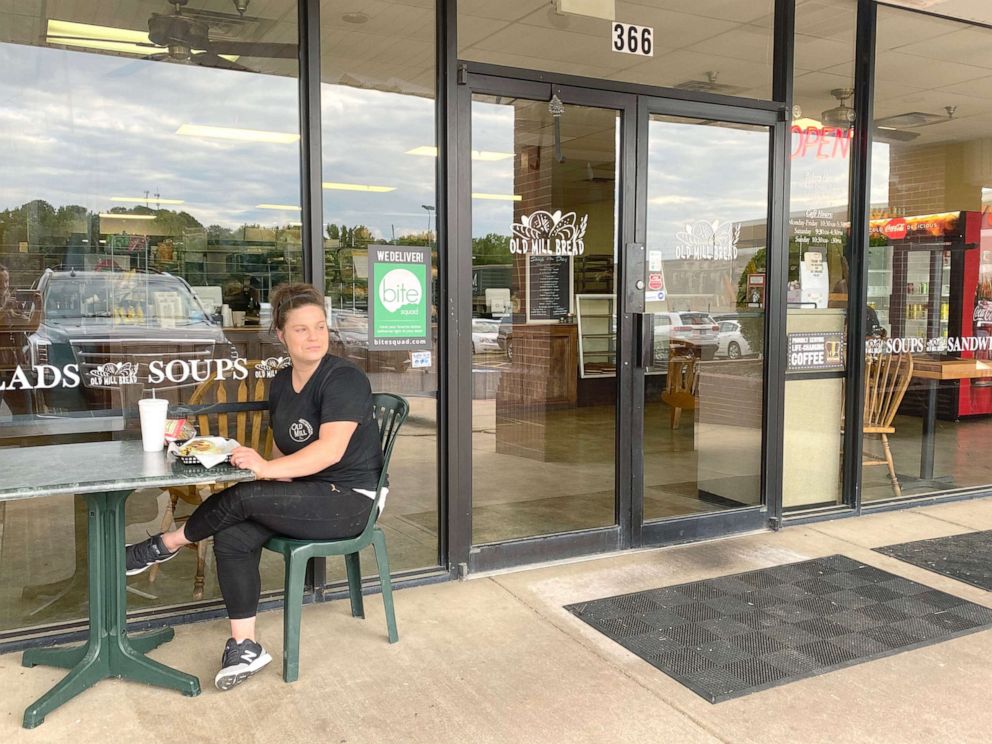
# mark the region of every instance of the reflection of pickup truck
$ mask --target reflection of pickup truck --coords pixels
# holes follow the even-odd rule
[[[107,394],[99,391],[118,389],[128,384],[147,383],[149,363],[158,360],[162,362],[206,360],[236,356],[236,350],[226,339],[220,326],[210,319],[184,280],[169,274],[140,272],[56,270],[48,269],[35,285],[42,298],[43,314],[40,326],[27,340],[31,365],[76,366],[82,383],[79,389],[55,388],[45,391],[47,406],[58,410],[108,406]],[[197,381],[189,379],[171,387],[194,386]]]

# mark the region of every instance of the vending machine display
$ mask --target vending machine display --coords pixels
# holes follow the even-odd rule
[[[964,359],[992,360],[992,243],[992,223],[987,215],[976,210],[871,220],[866,299],[877,315],[883,336],[914,350],[922,357],[939,360]],[[992,379],[962,379],[942,382],[939,409],[940,418],[953,418],[992,413]],[[906,406],[912,408],[914,395],[907,395]]]

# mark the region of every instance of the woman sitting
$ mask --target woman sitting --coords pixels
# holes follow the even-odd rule
[[[328,354],[328,329],[323,295],[308,284],[281,285],[272,295],[273,329],[290,356],[291,366],[279,371],[272,381],[269,396],[270,423],[274,437],[273,459],[267,460],[252,448],[240,447],[232,453],[232,465],[254,471],[256,481],[240,483],[209,498],[194,511],[182,529],[156,535],[126,548],[126,574],[133,575],[174,557],[182,546],[213,536],[219,584],[231,623],[231,637],[227,642],[215,683],[221,691],[233,688],[268,664],[272,658],[255,639],[255,620],[261,587],[259,564],[263,544],[274,534],[300,539],[321,540],[351,538],[362,532],[370,514],[383,460],[369,382],[363,371],[347,360]]]

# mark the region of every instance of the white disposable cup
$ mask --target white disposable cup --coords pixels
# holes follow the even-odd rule
[[[163,448],[165,441],[165,431],[168,408],[168,401],[164,399],[142,399],[138,401],[143,450],[147,452],[160,452]]]
[[[233,311],[232,313],[233,327],[242,327],[245,325],[246,311]]]

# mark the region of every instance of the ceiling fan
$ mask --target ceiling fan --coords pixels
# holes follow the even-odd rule
[[[163,14],[153,12],[148,21],[148,41],[132,42],[138,48],[147,48],[150,52],[144,59],[173,61],[234,70],[249,71],[249,68],[225,57],[254,57],[294,59],[299,55],[296,43],[283,43],[240,41],[211,38],[210,19],[227,20],[227,15],[198,11],[194,14],[184,14],[183,10],[188,4],[188,0],[169,0],[174,12]],[[113,42],[114,39],[89,38],[49,35],[48,41],[70,40],[74,43],[89,41],[102,43]],[[244,21],[251,20],[243,16],[248,4],[243,0],[235,0],[234,4],[240,16],[230,16],[231,20]]]
[[[945,106],[946,115],[912,111],[876,119],[873,123],[873,137],[879,141],[893,143],[913,141],[920,136],[920,132],[911,130],[948,121],[954,118],[957,106]],[[847,102],[854,94],[854,90],[850,88],[831,89],[830,94],[838,100],[838,106],[821,112],[821,121],[826,126],[849,129],[855,121],[855,111]]]

